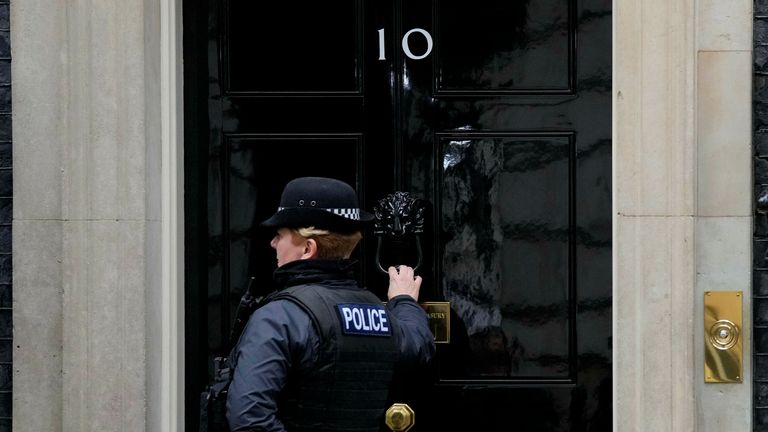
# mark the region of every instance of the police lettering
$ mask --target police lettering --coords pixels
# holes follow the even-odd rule
[[[382,307],[377,305],[361,304],[339,304],[338,307],[343,332],[347,334],[374,335],[390,335],[389,321],[386,310]]]
[[[343,307],[342,310],[345,320],[345,329],[350,330],[350,326],[354,326],[354,330],[362,330],[366,331],[373,330],[377,331],[379,330],[388,331],[387,321],[387,317],[384,310],[377,310],[369,309],[365,310],[358,308]]]

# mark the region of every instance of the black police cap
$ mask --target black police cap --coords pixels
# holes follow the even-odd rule
[[[336,179],[321,177],[301,177],[290,181],[284,188],[278,209],[270,218],[262,222],[261,226],[271,228],[299,228],[312,226],[318,229],[324,229],[337,232],[349,232],[361,230],[364,224],[373,220],[374,216],[359,207],[356,193],[352,187],[346,183]]]

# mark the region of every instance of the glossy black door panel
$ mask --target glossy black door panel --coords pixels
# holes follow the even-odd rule
[[[339,93],[361,93],[362,39],[360,32],[360,0],[337,0],[329,2],[307,1],[296,2],[225,0],[223,6],[221,49],[223,72],[222,80],[227,94],[252,94]]]
[[[543,92],[572,92],[574,67],[572,51],[574,46],[573,17],[575,2],[568,0],[526,0],[520,1],[482,0],[471,3],[471,8],[463,1],[436,2],[435,33],[439,42],[436,54],[437,80],[437,94],[449,94],[458,92],[509,94],[528,92],[536,93]]]
[[[422,300],[451,302],[451,342],[439,345],[434,364],[403,376],[394,388],[397,401],[409,403],[416,413],[414,432],[453,429],[493,431],[610,431],[611,401],[611,1],[603,0],[362,1],[266,3],[240,0],[185,0],[186,163],[187,303],[187,426],[195,431],[197,398],[213,356],[226,354],[233,310],[251,275],[259,291],[269,291],[275,255],[267,243],[272,233],[260,231],[257,224],[275,210],[282,186],[292,177],[325,174],[354,184],[367,210],[393,191],[406,191],[427,203],[426,231],[423,235]],[[376,269],[376,238],[369,230],[357,253],[360,279],[384,300],[387,278]],[[414,261],[413,244],[402,244],[405,250],[388,255]]]

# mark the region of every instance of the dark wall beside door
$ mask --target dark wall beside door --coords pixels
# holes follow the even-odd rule
[[[755,197],[756,201],[755,212],[753,261],[754,265],[753,302],[753,327],[754,331],[753,372],[754,381],[753,392],[753,431],[768,431],[768,255],[768,198],[768,0],[754,0],[754,28],[753,41],[754,45],[753,66],[753,142]]]
[[[9,1],[0,1],[0,432],[11,431],[12,389],[12,347],[13,339],[12,316],[12,259],[11,255],[12,207],[12,167],[11,90],[11,65]]]

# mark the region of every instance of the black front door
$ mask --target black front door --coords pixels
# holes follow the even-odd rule
[[[611,9],[610,0],[408,1],[261,2],[240,0],[186,0],[185,5],[186,304],[187,430],[196,430],[197,396],[205,383],[212,357],[226,353],[232,313],[251,275],[259,289],[268,290],[275,259],[268,244],[272,233],[258,230],[258,223],[275,211],[283,185],[293,177],[313,175],[337,177],[355,186],[367,211],[393,191],[405,191],[427,204],[422,267],[422,300],[450,302],[450,343],[440,343],[434,365],[413,375],[402,397],[416,412],[416,431],[451,429],[494,431],[610,431],[611,381]],[[384,299],[386,277],[377,270],[375,237],[368,231],[358,254],[361,281]]]

